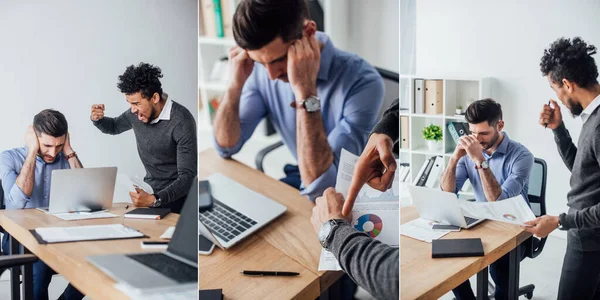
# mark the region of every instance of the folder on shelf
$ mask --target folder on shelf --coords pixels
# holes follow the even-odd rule
[[[400,136],[401,140],[400,148],[404,149],[408,149],[410,147],[409,138],[409,118],[406,116],[401,116],[400,119],[400,128],[401,132]]]
[[[425,93],[424,91],[425,99],[425,114],[443,114],[443,80],[425,80]]]
[[[428,177],[425,184],[426,187],[433,188],[439,187],[439,179],[444,168],[444,160],[443,156],[436,156],[432,165],[432,167],[428,175]]]
[[[426,164],[426,166],[423,170],[415,180],[416,180],[415,186],[425,186],[427,179],[435,161],[436,157],[431,157],[424,165]]]
[[[221,0],[221,5],[222,23],[223,27],[224,37],[229,38],[233,38],[232,28],[233,16],[234,11],[232,7],[232,0]]]
[[[204,28],[204,35],[208,37],[217,37],[217,31],[216,24],[215,11],[214,7],[213,0],[200,0],[200,2],[202,13],[201,19],[203,22]]]
[[[422,79],[415,79],[414,82],[415,89],[414,92],[414,113],[417,114],[422,114],[425,112],[424,107],[424,80]]]
[[[217,37],[224,37],[223,24],[223,18],[221,8],[221,0],[213,0],[213,5],[215,16]]]

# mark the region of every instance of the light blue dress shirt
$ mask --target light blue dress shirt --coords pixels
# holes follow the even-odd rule
[[[25,161],[27,154],[27,147],[16,148],[0,153],[0,178],[5,197],[4,198],[6,209],[18,209],[29,208],[48,207],[51,183],[51,175],[53,170],[64,169],[70,169],[70,165],[64,157],[62,152],[57,155],[56,159],[53,163],[49,164],[45,162],[37,155],[36,160],[34,187],[30,198],[16,185],[16,180]]]
[[[316,32],[316,38],[323,46],[320,58],[320,67],[317,78],[317,95],[321,100],[321,113],[328,142],[332,149],[335,161],[322,175],[306,187],[301,187],[301,193],[313,200],[324,192],[328,187],[335,187],[340,152],[343,148],[359,156],[368,140],[369,133],[378,120],[378,113],[383,102],[384,90],[383,80],[375,68],[357,55],[348,53],[335,48],[328,36],[321,32]],[[297,160],[296,125],[296,110],[289,105],[295,98],[290,84],[279,80],[270,80],[266,67],[256,62],[253,71],[243,87],[240,103],[241,139],[231,148],[220,147],[216,141],[213,141],[218,152],[222,157],[229,157],[237,153],[251,136],[260,121],[266,117],[270,117],[276,130],[292,154]]]
[[[490,155],[483,151],[484,158],[488,161],[489,167],[502,189],[502,194],[495,200],[501,200],[513,197],[521,194],[528,203],[528,193],[530,173],[534,162],[534,157],[528,149],[521,144],[510,139],[507,133],[503,132],[504,138],[494,153]],[[467,179],[469,179],[473,187],[476,201],[487,202],[483,189],[482,181],[473,161],[468,156],[464,156],[459,160],[456,170],[456,193],[460,190]]]

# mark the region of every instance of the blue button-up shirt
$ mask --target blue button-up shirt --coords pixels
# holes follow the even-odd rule
[[[71,168],[68,162],[64,157],[60,152],[53,163],[49,164],[45,162],[38,155],[36,158],[36,163],[34,179],[34,185],[32,193],[29,197],[16,185],[16,180],[24,164],[27,154],[27,147],[8,150],[0,153],[0,178],[4,194],[4,200],[7,209],[16,209],[45,207],[49,207],[49,200],[51,181],[51,175],[53,170]]]
[[[502,200],[508,198],[514,197],[521,194],[528,203],[528,187],[530,174],[534,161],[534,157],[528,149],[521,144],[510,139],[507,133],[503,132],[504,138],[494,153],[490,155],[483,151],[484,158],[488,161],[489,167],[495,178],[501,186],[502,192],[500,196],[495,200]],[[487,201],[483,189],[482,181],[473,161],[468,156],[464,156],[459,160],[456,170],[456,193],[460,190],[467,178],[469,179],[473,187],[476,201]]]
[[[378,114],[383,101],[384,91],[383,80],[375,68],[356,55],[342,51],[334,47],[328,36],[321,32],[316,32],[316,39],[323,44],[320,59],[320,66],[317,78],[317,95],[321,100],[321,113],[328,141],[334,156],[334,162],[324,173],[308,186],[303,187],[301,194],[307,196],[312,200],[321,195],[326,188],[335,186],[340,152],[343,148],[359,156],[367,141],[369,133],[378,120]],[[253,71],[243,87],[240,103],[241,139],[231,148],[220,147],[215,139],[215,146],[219,154],[224,157],[229,157],[238,152],[250,137],[260,121],[266,117],[270,117],[276,130],[293,155],[297,160],[296,125],[296,110],[289,105],[295,98],[290,84],[279,80],[270,80],[266,68],[256,62]]]

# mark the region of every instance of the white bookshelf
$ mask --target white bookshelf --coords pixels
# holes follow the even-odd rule
[[[409,130],[408,129],[409,147],[400,149],[400,162],[410,164],[410,182],[405,184],[412,184],[424,162],[433,156],[443,156],[446,166],[455,148],[455,144],[447,128],[448,122],[466,122],[464,116],[455,116],[456,105],[461,105],[464,111],[471,102],[486,98],[493,98],[493,79],[488,77],[480,78],[443,78],[432,76],[410,75],[400,75],[401,88],[408,89],[400,93],[400,103],[408,106],[408,110],[401,110],[400,115],[408,118]],[[415,113],[414,97],[415,79],[432,80],[442,80],[443,88],[443,113],[435,115],[420,113]],[[443,128],[443,139],[438,150],[430,150],[427,146],[427,142],[422,136],[422,129],[431,124],[435,124]],[[460,191],[458,195],[462,198],[473,198],[474,194],[470,191]],[[401,127],[400,132],[404,132]]]

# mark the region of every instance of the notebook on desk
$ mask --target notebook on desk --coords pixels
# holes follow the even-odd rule
[[[130,211],[124,214],[125,218],[148,219],[160,220],[170,213],[170,209],[168,208],[137,208],[135,209]]]
[[[432,241],[432,258],[464,257],[479,256],[484,256],[484,252],[482,242],[480,238],[470,238],[466,239],[438,239]]]

